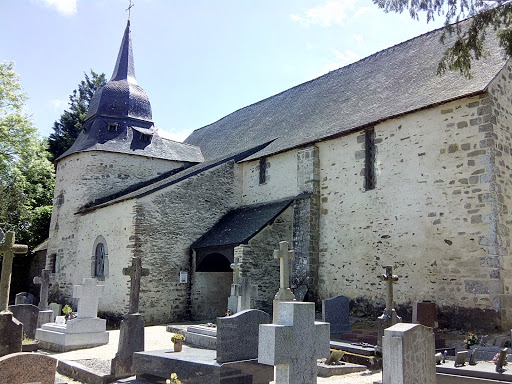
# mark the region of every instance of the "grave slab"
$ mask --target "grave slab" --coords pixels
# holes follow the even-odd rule
[[[22,352],[0,357],[0,383],[19,384],[54,384],[57,360],[49,356],[33,353],[20,353]]]
[[[330,323],[330,330],[331,334],[341,334],[352,330],[349,319],[349,305],[350,301],[347,297],[339,295],[323,301],[322,302],[322,321]]]
[[[512,370],[506,370],[502,373],[496,372],[496,365],[491,362],[480,362],[475,366],[467,365],[459,367],[455,367],[451,364],[445,364],[436,366],[436,372],[439,374],[449,375],[457,377],[463,377],[468,382],[474,382],[470,380],[480,379],[507,382],[512,382]]]
[[[180,380],[186,381],[197,384],[268,384],[273,378],[273,367],[258,364],[256,359],[233,362],[221,363],[216,362],[216,351],[184,346],[182,352],[175,352],[168,350],[137,352],[133,354],[133,367],[138,378],[153,378],[168,379],[171,372],[176,372]]]

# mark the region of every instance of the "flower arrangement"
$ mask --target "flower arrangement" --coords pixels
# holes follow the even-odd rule
[[[172,336],[171,340],[173,343],[177,343],[176,342],[185,340],[185,336],[181,334],[176,334]]]
[[[176,373],[171,373],[170,377],[171,378],[166,380],[166,384],[181,384],[181,382],[182,381],[178,380],[178,377]]]
[[[464,348],[466,349],[470,349],[470,346],[479,344],[480,340],[476,335],[471,332],[470,332],[468,336],[465,338],[464,343]]]
[[[72,312],[72,308],[67,304],[62,308],[62,312],[66,315],[68,315]]]

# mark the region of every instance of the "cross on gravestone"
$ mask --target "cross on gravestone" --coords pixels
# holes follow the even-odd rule
[[[48,299],[49,277],[49,273],[50,273],[48,269],[43,269],[40,277],[38,276],[34,277],[33,283],[40,286],[40,298],[38,306],[39,309],[44,311],[49,309],[48,304]]]
[[[315,303],[301,302],[279,302],[279,310],[278,323],[269,325],[259,325],[258,363],[275,366],[275,384],[313,384],[317,382],[317,358],[329,357],[330,336],[329,323],[315,322]]]
[[[385,313],[386,313],[390,314],[393,309],[393,282],[399,281],[398,280],[398,276],[392,274],[392,266],[385,266],[386,273],[380,276],[380,279],[386,282],[387,292]]]
[[[279,249],[274,251],[273,255],[275,259],[280,259],[280,288],[285,289],[290,288],[290,263],[294,256],[294,250],[289,250],[288,246],[288,242],[283,241],[279,243]]]
[[[295,301],[296,299],[293,293],[290,288],[290,262],[294,256],[294,251],[289,249],[289,245],[287,241],[283,241],[279,243],[279,249],[274,251],[273,255],[275,259],[280,259],[280,286],[279,290],[276,294],[273,301],[273,323],[276,324],[277,322],[278,314],[279,302],[288,301]]]
[[[141,277],[149,275],[149,269],[145,268],[142,268],[142,262],[141,257],[133,257],[132,260],[132,267],[123,268],[123,275],[130,276],[130,293],[129,314],[138,313],[139,301],[140,287],[140,283]]]
[[[3,253],[2,269],[0,281],[0,311],[8,311],[8,306],[10,286],[12,273],[13,257],[17,254],[26,254],[28,251],[28,246],[26,245],[15,244],[15,232],[10,231],[5,235],[4,242],[0,246],[0,253]]]
[[[84,278],[82,285],[73,285],[73,298],[78,299],[77,312],[77,318],[96,318],[97,314],[99,297],[103,294],[104,286],[102,285],[96,285],[96,278]]]
[[[237,285],[238,283],[239,285],[239,280],[241,276],[241,269],[242,263],[240,263],[239,258],[238,256],[235,256],[234,261],[235,262],[230,264],[231,269],[233,269],[233,284]]]

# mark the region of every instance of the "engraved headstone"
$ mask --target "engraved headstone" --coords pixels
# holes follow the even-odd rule
[[[317,383],[317,358],[329,358],[329,323],[315,322],[315,310],[314,303],[304,302],[279,302],[278,324],[260,325],[258,353],[258,363],[275,366],[275,384],[312,384]]]
[[[341,334],[346,332],[351,331],[352,327],[349,320],[349,307],[350,301],[347,297],[339,295],[323,301],[322,302],[322,321],[330,323],[330,330],[331,334]]]
[[[43,384],[54,383],[55,379],[57,360],[53,357],[36,353],[14,353],[0,358],[0,383],[6,383],[16,384],[20,383],[33,384]]]
[[[12,305],[8,307],[9,311],[12,312],[14,317],[23,324],[23,331],[25,335],[29,338],[34,339],[38,323],[38,319],[39,311],[38,307],[31,304],[21,304],[17,305]]]
[[[259,325],[271,323],[269,314],[259,310],[245,310],[228,317],[219,317],[217,320],[216,344],[217,356],[216,360],[219,363],[246,360],[258,358]]]
[[[294,251],[289,249],[289,244],[285,241],[279,242],[279,249],[273,252],[274,259],[280,259],[280,287],[273,300],[273,323],[277,325],[279,302],[295,301],[296,299],[290,288],[291,261],[294,257]]]
[[[383,339],[383,384],[436,384],[436,379],[434,336],[432,329],[416,324],[397,323],[391,327],[386,329]]]

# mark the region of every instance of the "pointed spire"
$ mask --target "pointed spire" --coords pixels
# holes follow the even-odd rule
[[[126,80],[130,83],[136,84],[134,67],[134,63],[132,49],[130,26],[130,20],[128,20],[126,28],[124,34],[114,70],[110,81]]]

